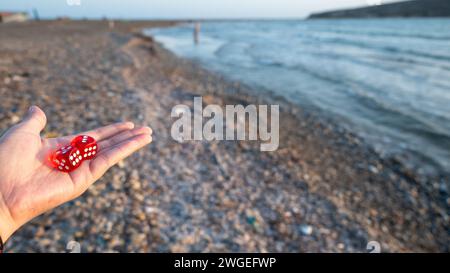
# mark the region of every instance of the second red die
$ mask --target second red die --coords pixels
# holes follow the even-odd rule
[[[71,145],[75,146],[80,152],[81,156],[82,156],[83,160],[85,159],[89,160],[95,157],[95,156],[98,151],[98,146],[94,138],[91,137],[86,135],[81,135],[76,137],[72,140]]]

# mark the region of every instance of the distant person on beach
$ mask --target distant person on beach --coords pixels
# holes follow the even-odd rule
[[[194,28],[194,43],[197,44],[199,43],[200,28],[201,28],[200,22],[196,22]]]
[[[46,162],[46,155],[69,142],[75,136],[68,136],[56,138],[41,138],[40,133],[46,125],[46,117],[43,111],[36,106],[32,106],[23,120],[4,133],[0,140],[0,253],[3,247],[3,243],[20,227],[35,217],[77,197],[83,193],[111,167],[152,141],[152,130],[148,127],[135,128],[132,122],[122,122],[95,129],[81,134],[92,136],[97,142],[99,149],[98,155],[92,160],[86,162],[73,172],[67,173],[50,168]]]

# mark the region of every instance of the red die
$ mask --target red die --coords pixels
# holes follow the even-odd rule
[[[83,160],[87,159],[88,160],[94,158],[97,152],[98,148],[97,144],[94,138],[91,137],[86,135],[81,135],[79,136],[78,136],[72,140],[71,145],[72,145],[78,148],[83,158]]]
[[[66,146],[59,149],[54,153],[52,157],[52,161],[55,167],[61,171],[68,172],[70,172],[74,170],[80,166],[83,158],[82,157],[80,152],[77,148],[72,145],[68,145],[70,146]]]

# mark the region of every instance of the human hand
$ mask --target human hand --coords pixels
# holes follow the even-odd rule
[[[92,136],[97,142],[99,149],[97,156],[92,160],[86,161],[77,169],[69,173],[62,172],[51,167],[47,161],[48,154],[62,146],[68,144],[74,136],[68,136],[57,138],[41,138],[40,133],[46,124],[46,117],[43,111],[36,106],[32,106],[24,120],[11,128],[0,138],[0,237],[5,241],[21,226],[35,217],[45,212],[79,196],[111,167],[137,150],[152,142],[152,130],[148,127],[134,128],[133,123],[127,122],[113,124],[80,134]]]

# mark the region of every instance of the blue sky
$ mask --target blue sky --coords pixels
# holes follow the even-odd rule
[[[299,18],[304,17],[312,12],[342,8],[364,6],[378,1],[387,2],[391,2],[394,0],[2,0],[0,3],[0,10],[18,10],[29,11],[33,8],[37,9],[41,17],[52,18],[59,16],[68,16],[76,18],[88,17],[89,18],[100,18],[104,16],[112,18],[133,19],[131,18],[166,19],[207,18]],[[81,5],[69,5],[78,1]]]

